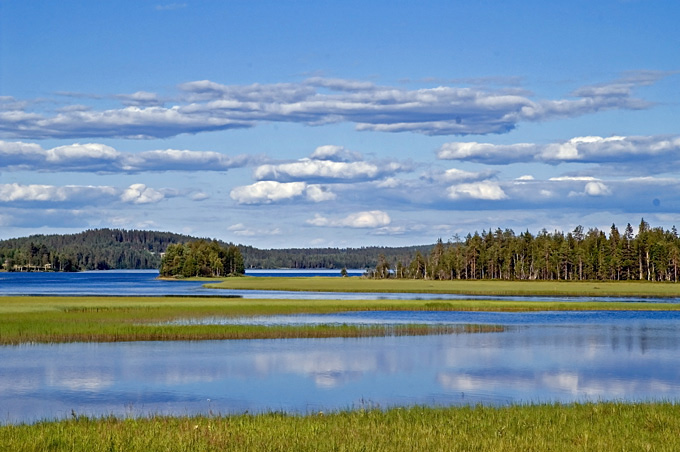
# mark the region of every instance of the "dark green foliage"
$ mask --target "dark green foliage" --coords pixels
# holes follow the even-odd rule
[[[40,235],[0,241],[0,268],[23,270],[36,270],[69,271],[117,269],[156,269],[160,267],[161,257],[169,245],[186,243],[199,240],[200,238],[166,232],[99,229],[68,235]],[[275,268],[309,269],[324,268],[374,268],[381,253],[390,261],[409,259],[417,250],[427,253],[432,246],[403,247],[399,248],[371,247],[340,249],[335,248],[299,249],[276,249],[262,250],[249,246],[238,245],[246,268],[270,269]],[[219,245],[228,247],[234,245],[218,241]]]
[[[159,267],[161,258],[160,253],[164,252],[169,244],[182,243],[193,239],[188,236],[166,232],[108,229],[88,230],[78,234],[62,235],[36,235],[28,237],[0,241],[0,265],[8,270],[37,270],[70,271],[119,269],[154,269]]]
[[[246,268],[253,268],[270,269],[274,268],[309,269],[364,269],[375,268],[378,263],[378,255],[384,255],[388,262],[407,260],[411,258],[416,251],[427,253],[432,248],[431,244],[421,246],[399,247],[384,247],[338,248],[307,248],[285,249],[259,249],[248,246],[241,246],[240,248],[244,256]]]
[[[183,244],[172,244],[168,246],[161,262],[160,275],[166,277],[170,276],[195,277],[218,277],[232,275],[243,275],[245,270],[243,257],[238,247],[234,245],[222,246],[216,241],[199,240]]]
[[[661,228],[653,228],[642,219],[636,237],[629,223],[622,235],[614,224],[610,227],[609,236],[594,227],[585,232],[581,225],[566,234],[560,231],[549,233],[544,229],[535,236],[527,231],[519,235],[508,229],[469,234],[465,239],[445,244],[440,239],[427,256],[417,252],[411,260],[397,262],[394,276],[401,278],[450,280],[457,279],[544,280],[616,280],[679,281],[678,268],[680,264],[680,239],[674,227],[669,232]]]

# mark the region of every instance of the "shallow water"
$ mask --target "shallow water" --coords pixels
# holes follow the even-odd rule
[[[405,337],[179,342],[88,343],[0,347],[0,423],[31,422],[42,418],[68,417],[75,414],[134,416],[153,414],[239,413],[278,410],[302,413],[368,407],[421,404],[433,405],[492,404],[618,400],[680,400],[680,339],[677,314],[626,312],[614,315],[576,312],[564,318],[542,313],[490,317],[489,322],[507,324],[504,332]],[[461,317],[460,321],[479,320]]]

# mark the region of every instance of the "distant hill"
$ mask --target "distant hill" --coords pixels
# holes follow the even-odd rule
[[[32,270],[71,271],[121,269],[156,269],[160,268],[161,256],[170,244],[193,242],[202,238],[168,232],[114,229],[95,229],[73,234],[36,235],[0,241],[0,264],[4,269],[21,271]],[[380,253],[390,262],[408,262],[418,250],[428,252],[433,246],[422,246],[391,248],[385,247],[347,248],[274,249],[264,250],[249,246],[237,245],[243,255],[246,268],[291,268],[300,269],[313,268],[371,268],[376,266]],[[233,245],[219,241],[220,245]]]

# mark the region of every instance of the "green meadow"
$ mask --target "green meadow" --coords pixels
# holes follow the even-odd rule
[[[469,406],[448,408],[433,408],[419,407],[312,414],[301,416],[273,413],[254,415],[179,417],[120,418],[110,417],[95,419],[73,415],[72,419],[53,422],[49,421],[28,425],[10,425],[0,427],[0,448],[15,452],[69,451],[74,452],[135,451],[153,452],[158,451],[358,451],[524,451],[680,451],[680,406],[669,403],[641,404],[607,403],[593,404],[553,405],[526,405],[502,407]]]

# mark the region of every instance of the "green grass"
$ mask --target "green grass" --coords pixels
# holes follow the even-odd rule
[[[0,344],[15,344],[31,342],[101,342],[155,340],[261,339],[266,338],[347,337],[401,334],[442,334],[444,329],[427,329],[420,325],[410,325],[401,330],[386,327],[334,326],[283,326],[275,327],[244,325],[170,325],[166,323],[175,320],[225,316],[229,317],[262,315],[342,312],[362,310],[489,311],[604,310],[680,310],[680,304],[657,303],[573,302],[568,303],[472,300],[433,301],[429,300],[323,300],[208,298],[153,297],[0,297]],[[449,332],[460,332],[454,329]]]
[[[251,290],[319,291],[326,292],[386,292],[483,295],[592,296],[669,297],[680,297],[680,284],[639,281],[611,282],[589,281],[585,282],[563,281],[508,281],[466,280],[441,281],[425,280],[395,279],[380,280],[355,277],[344,278],[334,277],[312,277],[308,278],[290,277],[241,277],[224,279],[219,282],[207,284],[205,287],[227,289]]]
[[[276,413],[219,417],[159,417],[122,419],[111,417],[96,419],[75,416],[72,420],[0,427],[0,450],[21,452],[56,451],[84,452],[115,451],[320,451],[570,451],[680,451],[680,406],[668,403],[649,404],[591,403],[587,404],[511,406],[499,408],[487,407],[431,408],[419,407],[315,414],[299,416]]]

